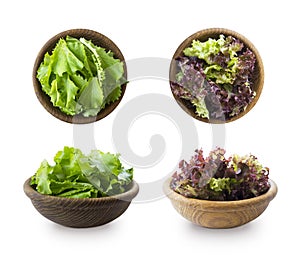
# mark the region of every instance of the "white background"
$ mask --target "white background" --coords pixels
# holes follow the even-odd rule
[[[155,1],[76,1],[19,1],[1,1],[0,11],[1,37],[0,41],[1,151],[1,195],[0,230],[2,239],[0,245],[0,257],[152,257],[156,256],[183,257],[267,257],[298,256],[297,238],[300,227],[298,210],[299,196],[299,105],[300,88],[299,81],[300,39],[298,25],[300,21],[297,1],[228,1]],[[279,192],[266,211],[256,220],[242,227],[226,230],[214,230],[198,227],[183,219],[173,208],[167,198],[143,203],[133,203],[122,217],[107,225],[89,229],[75,229],[59,226],[45,219],[33,207],[23,192],[23,182],[34,173],[44,158],[51,160],[55,153],[65,145],[73,145],[73,125],[64,123],[51,116],[38,102],[33,89],[31,76],[35,57],[42,46],[49,38],[62,31],[75,28],[86,28],[98,31],[111,38],[119,47],[127,60],[143,57],[171,58],[177,47],[185,38],[199,30],[211,27],[222,27],[234,30],[246,36],[258,49],[263,59],[265,71],[265,83],[261,97],[252,111],[239,120],[226,125],[225,147],[228,154],[236,153],[245,154],[250,152],[256,155],[262,163],[270,168],[270,177],[278,184]],[[164,122],[162,118],[151,115],[148,120],[143,118],[134,125],[129,135],[130,144],[138,154],[145,155],[149,149],[148,142],[152,134],[161,131],[162,135],[172,133],[179,138],[173,141],[166,136],[167,148],[164,163],[170,168],[145,171],[136,168],[136,178],[138,182],[155,180],[169,173],[179,160],[180,144],[174,145],[174,141],[180,143],[180,133],[168,120]],[[114,113],[94,125],[96,147],[104,151],[115,152],[111,131],[114,118],[123,105],[137,95],[155,92],[171,96],[168,81],[152,80],[136,80],[129,84],[123,100]],[[199,136],[199,146],[207,153],[212,147],[212,129],[210,125],[195,121]],[[152,121],[153,128],[147,121]]]

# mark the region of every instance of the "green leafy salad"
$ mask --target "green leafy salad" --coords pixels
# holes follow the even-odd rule
[[[83,154],[81,150],[71,147],[64,147],[64,150],[58,151],[54,158],[55,165],[50,165],[45,159],[41,164],[39,168],[31,179],[31,184],[39,193],[44,194],[63,197],[78,198],[88,198],[109,196],[122,193],[129,189],[133,178],[133,168],[125,169],[120,162],[118,153],[117,155],[108,153],[104,153],[98,150],[93,150],[87,155]]]
[[[113,57],[114,53],[98,46],[89,41],[84,38],[79,39],[68,36],[65,39],[61,38],[57,43],[51,55],[46,53],[43,61],[39,67],[37,73],[37,78],[40,82],[43,90],[49,97],[54,106],[59,108],[63,112],[68,115],[72,115],[81,114],[86,117],[92,116],[96,116],[99,111],[112,102],[118,100],[121,95],[121,85],[125,83],[123,62]]]

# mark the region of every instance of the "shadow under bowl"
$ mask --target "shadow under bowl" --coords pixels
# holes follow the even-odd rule
[[[120,216],[126,211],[134,197],[138,194],[139,188],[137,183],[133,181],[130,189],[124,193],[107,197],[93,198],[68,198],[39,194],[30,184],[31,177],[24,182],[23,188],[25,193],[31,201],[36,210],[42,215],[48,219],[58,224],[65,226],[79,228],[95,227],[106,224],[114,220]]]

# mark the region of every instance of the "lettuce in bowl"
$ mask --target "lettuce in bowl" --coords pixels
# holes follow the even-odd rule
[[[54,157],[54,165],[50,165],[45,159],[36,172],[31,178],[31,184],[39,193],[54,196],[74,198],[91,198],[109,196],[124,193],[130,186],[133,179],[133,168],[125,169],[121,163],[118,154],[105,153],[98,150],[93,150],[87,155],[83,154],[80,149],[65,146],[63,150],[58,151]]]

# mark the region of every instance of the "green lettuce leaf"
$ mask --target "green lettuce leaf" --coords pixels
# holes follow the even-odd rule
[[[186,56],[190,57],[194,56],[200,59],[205,61],[206,64],[204,68],[204,72],[207,78],[212,80],[218,84],[233,84],[237,76],[238,70],[239,65],[238,52],[242,50],[243,46],[241,42],[230,36],[226,37],[226,40],[224,35],[220,35],[219,39],[215,39],[209,38],[206,42],[201,42],[198,40],[193,40],[191,47],[187,48],[183,51]]]
[[[50,78],[52,74],[52,59],[48,52],[46,53],[44,57],[44,61],[41,64],[37,71],[37,77],[41,84],[43,90],[46,94],[50,95],[51,87],[51,82]]]
[[[56,79],[52,81],[50,93],[51,98],[51,102],[56,106],[60,107],[61,110],[70,115],[75,115],[76,113],[76,109],[78,109],[76,99],[76,95],[79,89],[78,88],[70,78],[68,74],[64,73],[62,77],[57,76],[57,78]]]
[[[97,189],[102,193],[102,196],[112,195],[117,193],[121,193],[125,191],[127,186],[132,180],[133,169],[129,169],[125,170],[122,165],[119,159],[119,155],[116,155],[108,153],[104,153],[100,151],[94,150],[86,157],[81,160],[81,167],[84,174],[93,185]]]
[[[53,72],[58,75],[62,77],[63,73],[74,74],[78,71],[80,71],[84,66],[84,65],[68,47],[66,41],[62,39],[60,39],[52,54],[52,61],[53,59],[52,66]]]
[[[81,169],[79,164],[78,161],[83,155],[83,154],[79,149],[65,146],[63,150],[57,152],[54,158],[54,161],[56,165],[53,174],[61,181],[68,180],[72,180],[72,178],[76,177],[81,174]]]
[[[206,118],[208,119],[209,117],[209,113],[206,106],[204,98],[195,98],[191,100],[191,103],[195,106],[196,110],[196,112],[199,117]]]
[[[192,45],[191,47],[187,48],[183,51],[186,56],[195,56],[207,62],[207,64],[213,64],[213,62],[211,59],[211,55],[215,55],[219,53],[224,46],[225,44],[225,39],[224,35],[220,35],[220,38],[217,40],[210,38],[206,41],[205,42],[201,42],[198,40],[193,40]]]
[[[82,191],[82,189],[77,189],[69,191],[58,195],[59,197],[76,198],[96,198],[97,196],[97,192],[96,190],[86,191]]]
[[[89,183],[67,181],[67,180],[62,182],[58,181],[51,181],[51,186],[52,194],[55,195],[63,197],[74,197],[72,198],[78,197],[79,194],[83,194],[87,197],[97,197],[97,193],[98,191]]]
[[[95,76],[93,75],[97,73],[97,69],[95,63],[93,62],[93,58],[86,49],[84,45],[77,39],[69,36],[66,37],[66,42],[68,47],[74,54],[84,65],[80,71],[80,72],[85,78],[89,78]]]
[[[35,184],[37,185],[36,188],[38,191],[39,192],[43,194],[51,194],[52,192],[50,188],[50,182],[48,179],[48,175],[53,171],[53,167],[50,166],[46,160],[44,160],[41,164],[35,175],[33,176],[31,180],[31,184]]]
[[[115,59],[111,51],[106,52],[104,48],[99,47],[95,45],[90,41],[80,37],[80,40],[94,55],[96,59],[95,63],[99,65],[103,68],[104,75],[100,73],[99,78],[104,78],[103,83],[103,102],[102,109],[105,105],[115,101],[120,97],[121,93],[121,85],[127,81],[123,78],[124,70],[123,63],[119,59]]]
[[[231,191],[230,187],[231,179],[229,178],[211,178],[209,182],[209,186],[211,190],[218,192],[220,192],[224,190],[228,190],[229,192]]]
[[[96,77],[94,77],[90,79],[90,80],[78,99],[78,103],[82,106],[84,106],[84,110],[83,115],[88,117],[89,116],[95,116],[100,110],[103,103],[103,93],[101,85],[99,83],[99,79],[98,81]]]

